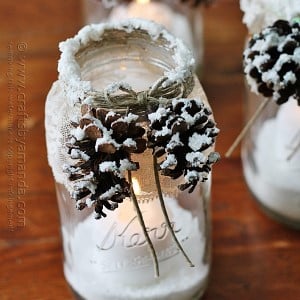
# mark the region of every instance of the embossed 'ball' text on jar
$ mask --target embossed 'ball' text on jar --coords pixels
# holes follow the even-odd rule
[[[189,50],[160,26],[148,21],[132,20],[114,24],[102,24],[86,26],[75,37],[60,44],[59,80],[54,83],[48,95],[46,106],[46,133],[49,163],[55,176],[61,222],[64,256],[64,274],[78,299],[127,299],[160,299],[197,299],[203,294],[206,287],[210,268],[210,210],[211,166],[219,157],[213,150],[215,137],[218,133],[206,97],[198,80],[193,73],[193,59]],[[190,149],[189,156],[165,152],[158,137],[166,137],[163,132],[169,132],[169,141],[165,149]],[[180,166],[176,159],[181,162],[189,158],[189,167]],[[187,137],[187,146],[180,139],[181,135]],[[182,117],[176,115],[176,108],[181,111]],[[168,126],[172,123],[174,133],[170,132]]]

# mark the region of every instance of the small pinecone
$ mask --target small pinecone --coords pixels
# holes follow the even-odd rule
[[[139,164],[130,160],[131,153],[141,153],[145,151],[146,147],[146,141],[143,137],[145,130],[136,123],[138,116],[131,114],[123,117],[119,114],[99,108],[98,109],[92,108],[85,104],[81,106],[82,117],[78,123],[72,123],[74,128],[71,132],[72,136],[68,145],[70,157],[74,160],[74,164],[70,166],[65,166],[65,172],[69,173],[69,179],[72,183],[73,189],[72,198],[77,201],[77,208],[81,210],[86,207],[95,206],[96,218],[100,218],[107,215],[103,211],[104,207],[109,210],[114,210],[125,198],[130,196],[130,186],[125,178],[124,173],[128,171],[138,170]]]
[[[278,20],[273,25],[268,27],[258,34],[255,34],[249,42],[247,49],[244,52],[244,69],[249,83],[253,91],[260,93],[266,97],[270,97],[274,99],[278,105],[287,102],[290,97],[294,97],[300,105],[300,25],[297,23],[292,23],[282,20]]]
[[[153,153],[158,157],[165,155],[163,160],[159,166],[162,175],[171,177],[172,179],[176,179],[183,175],[185,176],[185,183],[178,186],[181,191],[189,188],[189,192],[192,192],[199,181],[203,182],[207,180],[212,164],[219,160],[219,154],[211,151],[208,155],[204,152],[213,145],[219,132],[213,120],[210,118],[211,112],[200,100],[176,99],[168,106],[164,108],[158,108],[158,110],[148,116],[150,121],[150,129],[147,134],[148,138],[148,147],[153,149]]]

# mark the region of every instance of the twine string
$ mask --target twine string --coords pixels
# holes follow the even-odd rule
[[[157,254],[148,232],[143,216],[143,214],[139,206],[138,201],[133,188],[131,171],[128,171],[128,180],[130,184],[131,198],[133,202],[134,207],[136,211],[137,217],[144,234],[145,239],[146,239],[149,251],[152,257],[154,268],[154,272],[155,278],[158,278],[160,273],[159,272],[159,264]]]
[[[122,83],[116,83],[113,88],[110,86],[101,91],[91,91],[86,94],[86,98],[91,97],[92,99],[92,106],[115,110],[124,114],[129,107],[133,112],[138,113],[144,111],[156,109],[159,105],[165,106],[171,103],[173,99],[186,98],[194,87],[194,80],[191,75],[188,79],[181,83],[174,82],[166,85],[168,79],[167,77],[163,77],[153,84],[148,90],[136,92],[129,85]]]
[[[157,158],[154,154],[153,157],[153,168],[156,186],[157,187],[157,191],[161,207],[166,223],[167,226],[171,234],[172,238],[176,245],[178,249],[182,254],[191,268],[195,266],[192,262],[189,257],[186,253],[182,246],[177,238],[170,220],[165,204],[162,190],[159,177],[158,168],[158,163]]]

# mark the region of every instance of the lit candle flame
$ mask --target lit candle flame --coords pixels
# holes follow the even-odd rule
[[[135,1],[139,4],[146,4],[150,2],[150,0],[137,0]]]
[[[137,196],[140,195],[141,195],[141,188],[138,180],[136,179],[138,178],[133,177],[132,180],[132,185],[134,192]]]

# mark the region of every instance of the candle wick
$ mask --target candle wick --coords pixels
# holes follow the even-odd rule
[[[134,206],[135,207],[138,219],[141,226],[151,254],[154,264],[154,268],[155,278],[159,277],[159,268],[158,259],[153,244],[147,231],[143,216],[141,211],[139,207],[138,201],[133,188],[131,171],[128,171],[128,180],[130,184],[131,199],[132,199]]]
[[[299,139],[296,145],[295,146],[294,148],[293,146],[291,153],[288,155],[287,160],[288,161],[290,161],[294,156],[300,149],[300,130],[296,135],[294,139],[293,140],[293,141]]]
[[[266,100],[265,98],[254,114],[247,123],[242,130],[233,143],[225,154],[225,157],[228,158],[230,157],[235,149],[239,144],[244,137],[248,131],[252,126],[255,121],[266,107],[269,104],[270,100],[268,97]]]
[[[167,226],[172,236],[175,243],[180,251],[186,259],[190,267],[194,267],[194,265],[191,261],[187,254],[185,252],[177,238],[174,231],[167,212],[163,196],[160,182],[159,175],[157,167],[158,165],[157,161],[157,157],[153,154],[153,167],[156,185],[159,199],[163,214],[164,215]]]

